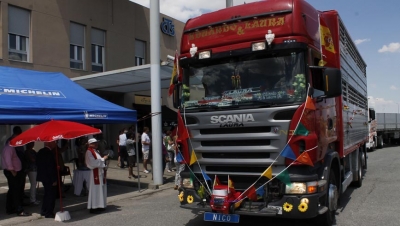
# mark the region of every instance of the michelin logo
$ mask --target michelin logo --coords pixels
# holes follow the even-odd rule
[[[84,118],[87,119],[101,119],[108,118],[108,115],[103,113],[99,113],[93,114],[95,113],[89,113],[86,111],[84,111]]]
[[[24,88],[14,88],[4,87],[0,87],[0,95],[10,95],[29,96],[45,97],[60,98],[66,98],[64,94],[60,91],[54,90],[43,90]]]

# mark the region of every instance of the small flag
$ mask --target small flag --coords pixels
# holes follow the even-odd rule
[[[312,99],[310,99],[312,98],[308,96],[306,102],[306,106],[305,104],[306,109],[315,110],[316,110],[315,106]]]
[[[169,91],[169,96],[171,96],[173,92],[175,86],[173,82],[176,75],[177,76],[179,77],[178,59],[178,53],[176,50],[175,55],[173,69],[170,82]]]
[[[294,153],[289,144],[287,145],[286,146],[282,152],[281,156],[294,160],[298,159],[297,158]]]
[[[201,170],[203,176],[206,181],[209,181],[207,180],[211,181],[211,179],[205,172]]]
[[[314,166],[312,161],[310,157],[307,152],[303,152],[296,160],[297,161],[307,165]]]
[[[217,185],[221,185],[221,184],[216,174],[215,176],[213,186],[213,187]]]
[[[230,178],[228,174],[228,187],[234,189],[234,184],[232,180]]]
[[[190,161],[190,165],[189,163],[190,166],[194,164],[196,161],[197,163],[197,158],[195,153],[193,149],[192,151]]]
[[[301,135],[306,136],[310,133],[309,132],[302,123],[299,123],[299,124],[296,129],[294,133],[294,135]]]
[[[285,170],[283,171],[278,175],[275,177],[277,178],[282,182],[289,186],[291,185],[291,183],[289,175],[287,171],[288,170]]]
[[[272,179],[272,169],[270,165],[262,174],[262,176],[264,176],[270,179]]]

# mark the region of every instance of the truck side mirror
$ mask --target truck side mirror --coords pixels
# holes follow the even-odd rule
[[[342,80],[341,71],[338,69],[334,68],[330,68],[315,66],[310,66],[310,68],[312,75],[312,80],[314,89],[315,89],[323,92],[314,92],[315,95],[322,96],[326,98],[336,97],[342,95]]]

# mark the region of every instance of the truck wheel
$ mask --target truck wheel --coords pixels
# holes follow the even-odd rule
[[[329,175],[329,179],[328,190],[326,194],[325,195],[325,206],[329,208],[328,209],[325,213],[316,217],[316,225],[323,226],[332,226],[334,222],[335,218],[335,214],[337,209],[339,196],[339,193],[336,180],[335,173],[331,168]]]
[[[357,177],[358,177],[357,181],[352,182],[352,185],[356,187],[361,187],[362,185],[363,170],[362,167],[362,157],[361,153],[359,153],[359,157],[357,173]]]
[[[380,136],[382,135],[378,136],[377,143],[377,148],[379,149],[383,148],[384,143],[383,142],[382,136]]]
[[[367,168],[367,164],[368,166],[367,161],[368,159],[367,152],[363,152],[365,151],[361,152],[362,154],[363,165],[363,169],[366,170]]]

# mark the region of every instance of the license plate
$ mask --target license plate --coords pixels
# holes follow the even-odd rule
[[[225,214],[217,213],[205,212],[204,215],[204,221],[220,222],[231,223],[239,223],[239,221],[240,215],[234,214]]]

